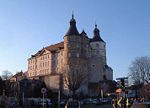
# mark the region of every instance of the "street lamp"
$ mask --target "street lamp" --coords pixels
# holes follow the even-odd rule
[[[41,91],[41,92],[43,95],[43,108],[44,108],[44,103],[45,97],[44,96],[47,91],[46,88],[42,88]]]

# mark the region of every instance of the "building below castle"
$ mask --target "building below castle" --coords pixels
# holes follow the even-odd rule
[[[99,94],[99,90],[100,82],[104,80],[113,80],[113,70],[107,65],[106,58],[106,42],[102,39],[100,35],[100,31],[96,24],[93,33],[93,38],[89,38],[85,31],[83,30],[80,34],[78,31],[76,25],[76,21],[72,15],[72,19],[70,21],[70,26],[67,32],[64,36],[62,42],[56,43],[56,44],[45,47],[37,52],[37,53],[31,56],[28,60],[28,77],[31,78],[40,79],[44,80],[48,88],[56,90],[61,89],[65,92],[67,91],[68,87],[66,87],[66,84],[64,80],[65,73],[73,73],[73,76],[75,76],[74,73],[80,75],[80,78],[84,79],[84,80],[79,89],[78,92],[82,92],[85,94],[93,95],[97,95]],[[75,80],[75,77],[74,79],[71,80]]]

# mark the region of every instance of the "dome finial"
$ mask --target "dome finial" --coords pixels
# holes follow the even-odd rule
[[[96,41],[100,41],[104,42],[100,36],[100,31],[97,27],[97,25],[95,21],[95,25],[94,32],[93,30],[94,35],[91,41],[93,42]]]
[[[95,20],[95,28],[97,28],[97,25]]]
[[[72,11],[72,19],[74,19],[74,11]]]
[[[78,35],[79,37],[79,33],[76,27],[76,20],[74,19],[74,15],[72,10],[72,17],[70,21],[70,26],[68,31],[65,36],[74,35]]]

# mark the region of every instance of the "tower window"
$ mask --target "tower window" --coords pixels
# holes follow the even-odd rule
[[[80,46],[81,45],[77,44],[77,48],[80,48]]]
[[[72,45],[68,44],[68,48],[72,47],[70,46]]]
[[[96,51],[96,54],[99,54],[99,51]]]
[[[99,44],[97,42],[96,47],[97,48],[99,48]]]
[[[77,57],[77,54],[74,52],[72,52],[71,55],[71,57]]]
[[[103,75],[103,80],[107,80],[107,79],[106,75]]]
[[[106,47],[104,44],[104,49]]]
[[[95,65],[92,65],[92,67],[95,67]]]
[[[70,54],[69,52],[68,57],[71,57],[71,53]]]

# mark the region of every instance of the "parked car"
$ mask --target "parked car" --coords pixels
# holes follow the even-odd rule
[[[87,99],[82,99],[80,103],[83,104],[95,104],[99,103],[99,100],[96,98],[85,98]]]
[[[80,102],[83,104],[93,104],[93,102],[91,98],[86,98],[88,99],[84,99]]]
[[[60,105],[63,106],[65,106],[67,101],[65,99],[61,99],[60,101]]]
[[[98,103],[97,104],[97,105],[102,104],[111,104],[112,100],[111,98],[100,98]]]
[[[38,104],[41,105],[43,105],[43,102],[45,106],[46,105],[49,106],[53,105],[52,104],[50,99],[44,99],[44,102],[43,101],[41,98]]]
[[[80,108],[80,102],[77,100],[70,100],[70,102],[69,100],[65,106],[65,108]]]
[[[99,103],[99,100],[97,99],[92,99],[92,103],[95,104]]]

